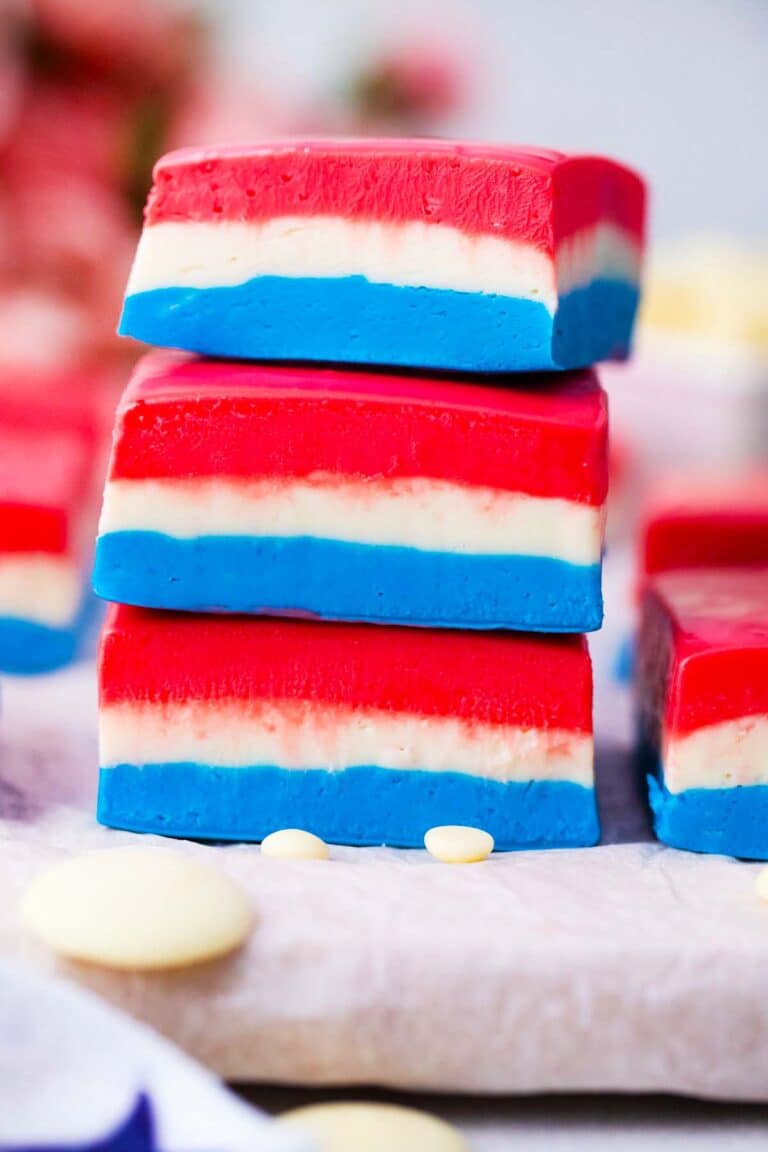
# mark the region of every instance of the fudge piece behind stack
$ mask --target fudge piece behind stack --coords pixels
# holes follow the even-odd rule
[[[768,859],[768,774],[765,770],[765,742],[768,729],[768,700],[764,688],[768,666],[768,473],[752,471],[722,476],[685,474],[667,478],[650,501],[642,532],[640,580],[642,595],[637,651],[636,685],[643,766],[647,769],[657,837],[675,847]]]
[[[675,847],[768,860],[768,566],[670,571],[650,582],[644,593],[637,659],[637,682],[642,734],[651,759],[650,795],[658,837]]]
[[[67,379],[49,383],[0,389],[0,672],[19,674],[45,672],[63,666],[77,654],[89,613],[90,596],[87,590],[87,573],[93,550],[92,534],[98,511],[98,497],[106,454],[108,398],[100,382]]]

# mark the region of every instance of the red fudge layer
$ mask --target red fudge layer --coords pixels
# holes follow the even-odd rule
[[[283,215],[327,215],[392,222],[418,221],[448,225],[471,234],[489,234],[527,242],[552,255],[564,238],[604,221],[616,224],[642,243],[644,231],[644,184],[634,172],[612,161],[597,157],[569,157],[554,151],[431,140],[309,139],[271,141],[248,147],[186,149],[169,154],[157,163],[145,217],[147,225],[170,221],[262,220]]]
[[[188,700],[237,700],[292,699],[435,716],[453,716],[491,723],[592,733],[592,676],[586,640],[580,636],[547,637],[522,634],[485,634],[249,617],[202,615],[144,610],[122,605],[112,605],[103,632],[100,662],[100,688],[102,705],[126,701],[181,702]]]
[[[640,705],[650,732],[658,732],[662,722],[668,734],[689,732],[700,727],[752,715],[768,715],[768,566],[739,569],[706,569],[670,572],[651,580],[644,591],[637,663]]]
[[[422,477],[602,505],[607,491],[607,401],[593,371],[545,378],[516,377],[514,388],[488,387],[455,379],[225,362],[162,354],[148,356],[138,367],[118,409],[110,479],[225,477],[306,477],[319,472],[378,478]]]

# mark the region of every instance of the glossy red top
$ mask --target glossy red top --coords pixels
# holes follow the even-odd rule
[[[514,387],[491,387],[453,377],[437,377],[226,362],[155,353],[140,363],[118,409],[110,477],[127,479],[217,476],[241,477],[305,477],[320,471],[358,477],[426,477],[543,496],[554,496],[596,505],[604,502],[607,486],[607,401],[594,372],[514,378]]]
[[[168,221],[260,220],[281,215],[330,215],[393,222],[414,220],[452,226],[472,234],[487,233],[530,243],[551,254],[562,239],[599,221],[610,221],[643,242],[645,185],[633,171],[603,157],[571,156],[548,150],[436,140],[342,138],[265,141],[251,146],[180,150],[163,157],[157,164],[145,215],[147,225]]]
[[[103,632],[100,665],[101,703],[185,701],[189,699],[226,700],[296,699],[428,715],[451,715],[491,723],[592,732],[592,685],[589,655],[584,637],[465,632],[250,617],[162,612],[112,605]]]
[[[651,580],[645,591],[639,645],[641,688],[646,698],[654,697],[669,731],[685,732],[706,725],[750,715],[768,714],[768,567],[758,566],[750,568],[671,571]]]

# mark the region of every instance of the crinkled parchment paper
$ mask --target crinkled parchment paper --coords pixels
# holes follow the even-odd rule
[[[757,866],[722,858],[695,856],[666,849],[652,841],[629,757],[618,745],[626,732],[626,700],[617,690],[601,692],[601,725],[615,744],[601,750],[599,765],[605,845],[596,849],[501,855],[472,868],[441,866],[418,851],[335,849],[330,863],[261,860],[257,847],[180,845],[182,850],[211,857],[246,886],[259,920],[247,949],[228,961],[169,975],[125,975],[59,962],[23,934],[18,918],[19,899],[30,878],[47,864],[72,853],[138,839],[97,826],[93,814],[96,774],[93,666],[85,664],[54,678],[4,682],[0,754],[0,957],[43,971],[61,971],[152,1025],[226,1078],[323,1084],[366,1083],[413,1088],[495,1093],[593,1089],[658,1090],[768,1100],[768,909],[752,893]]]

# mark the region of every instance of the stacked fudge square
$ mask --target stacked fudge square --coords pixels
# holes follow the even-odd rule
[[[171,154],[158,164],[123,313],[122,332],[177,351],[152,353],[140,364],[119,407],[97,547],[95,587],[113,606],[104,628],[100,667],[100,820],[112,826],[195,838],[257,840],[282,827],[303,827],[335,843],[420,846],[429,827],[449,823],[482,827],[502,849],[593,844],[599,836],[593,781],[591,669],[585,634],[602,623],[601,558],[607,478],[607,409],[592,363],[627,354],[637,301],[644,220],[644,186],[630,170],[603,159],[432,141],[319,140]]]

